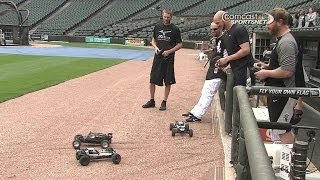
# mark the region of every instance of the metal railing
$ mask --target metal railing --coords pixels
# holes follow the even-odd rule
[[[271,163],[264,145],[261,138],[255,117],[250,104],[246,87],[242,86],[237,86],[234,88],[233,107],[232,138],[231,155],[231,160],[236,170],[237,179],[242,180],[251,180],[249,179],[258,180],[269,180],[276,179]]]
[[[237,86],[233,88],[233,83],[228,82],[226,90],[226,103],[225,118],[226,133],[228,128],[232,126],[231,162],[234,166],[236,171],[237,177],[236,179],[243,180],[251,180],[249,179],[258,180],[267,180],[276,179],[271,163],[260,134],[256,119],[251,106],[248,95],[272,95],[290,97],[320,97],[320,88],[290,88],[263,86],[254,86],[250,88],[247,88],[243,86]],[[230,119],[230,114],[232,115]],[[232,77],[228,77],[228,79]]]
[[[229,134],[232,130],[232,109],[233,95],[234,77],[233,73],[232,73],[231,69],[227,71],[226,91],[225,102],[225,132]]]

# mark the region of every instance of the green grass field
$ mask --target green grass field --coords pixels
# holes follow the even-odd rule
[[[84,58],[62,57],[31,56],[21,55],[12,55],[2,54],[0,57],[0,103],[10,99],[15,98],[34,91],[52,86],[74,78],[82,76],[123,62],[123,60],[113,59]]]

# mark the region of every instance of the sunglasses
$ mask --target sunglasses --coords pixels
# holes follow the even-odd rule
[[[215,31],[219,29],[217,28],[210,28],[210,30],[214,30]]]

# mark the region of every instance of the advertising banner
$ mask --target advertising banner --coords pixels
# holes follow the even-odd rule
[[[145,44],[144,40],[139,38],[126,38],[125,43],[125,45],[140,46],[144,46]]]
[[[89,36],[87,37],[85,37],[85,42],[88,43],[110,43],[111,39],[110,41],[110,38],[101,38]]]

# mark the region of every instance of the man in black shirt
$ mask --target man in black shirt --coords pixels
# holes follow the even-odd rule
[[[221,80],[226,80],[226,75],[224,71],[216,67],[215,66],[216,61],[214,61],[215,57],[222,57],[226,55],[226,51],[221,40],[222,40],[222,29],[218,28],[217,24],[213,23],[211,23],[210,27],[211,33],[213,38],[212,38],[210,43],[214,46],[212,54],[212,58],[210,60],[210,65],[208,69],[202,91],[201,96],[198,102],[190,112],[183,114],[183,116],[189,117],[185,120],[188,122],[192,122],[201,121],[202,116],[206,113],[207,110],[210,105],[215,94],[219,88],[221,83]]]
[[[229,56],[222,58],[217,62],[217,66],[225,67],[226,65],[230,64],[232,71],[234,74],[234,86],[239,85],[246,86],[247,74],[247,70],[253,63],[253,59],[250,50],[249,39],[249,35],[247,31],[244,26],[237,24],[233,24],[231,20],[226,15],[227,13],[223,11],[218,11],[214,16],[213,21],[221,28],[226,29],[225,36],[223,42]]]
[[[178,27],[171,23],[172,15],[172,10],[165,9],[162,13],[163,23],[156,25],[153,32],[153,37],[151,43],[155,50],[155,54],[151,71],[150,78],[150,99],[147,103],[142,106],[144,108],[148,108],[155,107],[155,102],[154,97],[156,86],[154,85],[163,86],[163,81],[165,85],[165,90],[164,97],[159,110],[166,110],[166,102],[170,93],[171,85],[176,83],[175,79],[174,68],[174,61],[175,51],[179,50],[182,46],[182,42],[181,35],[180,31]]]

